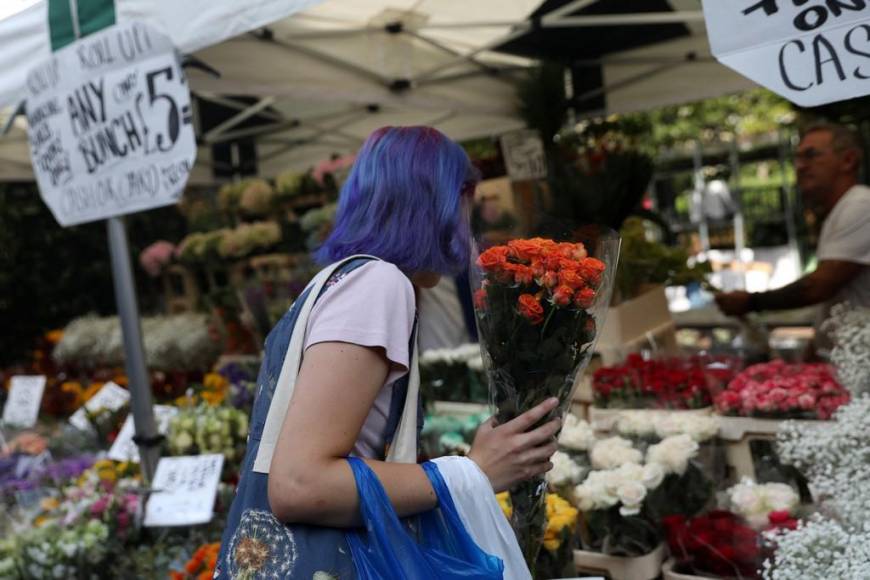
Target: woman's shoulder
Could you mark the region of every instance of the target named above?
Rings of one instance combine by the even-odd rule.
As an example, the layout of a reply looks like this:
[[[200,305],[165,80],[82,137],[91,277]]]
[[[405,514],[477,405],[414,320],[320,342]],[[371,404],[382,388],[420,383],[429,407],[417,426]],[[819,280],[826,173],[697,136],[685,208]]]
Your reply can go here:
[[[329,285],[339,285],[345,287],[366,287],[370,289],[389,294],[401,294],[413,296],[413,286],[409,278],[395,265],[389,262],[381,260],[370,260],[346,274],[335,277]],[[358,289],[365,292],[363,288]]]

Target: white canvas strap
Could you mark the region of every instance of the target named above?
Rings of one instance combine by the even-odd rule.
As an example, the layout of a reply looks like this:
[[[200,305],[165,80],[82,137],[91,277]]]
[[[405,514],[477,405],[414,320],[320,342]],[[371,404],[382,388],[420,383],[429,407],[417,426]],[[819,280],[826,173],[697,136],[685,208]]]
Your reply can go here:
[[[268,412],[258,451],[253,468],[254,472],[268,474],[277,442],[295,386],[303,354],[305,331],[310,314],[317,298],[332,274],[345,263],[360,258],[379,259],[369,255],[354,255],[324,268],[311,282],[311,289],[298,314]],[[417,416],[417,400],[419,389],[419,374],[417,366],[417,349],[414,347],[412,358],[406,403],[387,460],[397,462],[416,462],[417,434],[416,428]]]

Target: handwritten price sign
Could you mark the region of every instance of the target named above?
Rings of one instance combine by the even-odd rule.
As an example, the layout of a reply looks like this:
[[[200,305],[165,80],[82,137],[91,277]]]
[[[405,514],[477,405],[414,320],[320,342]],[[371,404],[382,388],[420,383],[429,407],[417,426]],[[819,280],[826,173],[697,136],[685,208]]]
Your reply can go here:
[[[721,63],[801,106],[813,106],[863,95],[870,93],[870,0],[704,0],[703,5],[712,52]]]
[[[14,425],[20,427],[31,427],[36,423],[46,382],[46,376],[20,376],[12,376],[9,393],[3,411],[3,422],[9,425]]]
[[[68,226],[176,203],[181,195],[195,160],[196,150],[188,85],[174,48],[169,39],[143,23],[129,22],[107,28],[54,53],[50,59],[31,71],[27,79],[27,109],[32,163],[42,197],[61,225]]]
[[[208,455],[171,457],[161,458],[156,469],[152,485],[156,491],[151,495],[146,505],[144,525],[150,527],[190,525],[206,523],[211,520],[224,458],[220,453]]]

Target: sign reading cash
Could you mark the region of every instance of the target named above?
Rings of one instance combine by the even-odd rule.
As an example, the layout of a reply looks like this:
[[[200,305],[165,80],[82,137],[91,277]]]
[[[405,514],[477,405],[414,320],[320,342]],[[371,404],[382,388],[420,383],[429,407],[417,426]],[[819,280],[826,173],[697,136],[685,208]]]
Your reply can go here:
[[[870,94],[870,0],[703,0],[703,6],[712,52],[720,62],[757,83],[802,106],[813,106]]]
[[[188,84],[171,41],[144,23],[128,22],[101,30],[60,50],[30,72],[27,79],[27,112],[32,163],[42,197],[61,225],[68,226],[176,203],[181,195],[195,160],[196,148]]]

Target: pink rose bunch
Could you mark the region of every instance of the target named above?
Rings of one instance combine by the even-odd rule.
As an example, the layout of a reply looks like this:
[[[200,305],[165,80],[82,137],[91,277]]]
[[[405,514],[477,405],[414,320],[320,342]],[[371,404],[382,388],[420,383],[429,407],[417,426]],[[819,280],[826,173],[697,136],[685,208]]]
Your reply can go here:
[[[153,243],[144,249],[140,255],[139,260],[142,267],[150,276],[155,277],[159,276],[164,268],[171,262],[174,256],[176,248],[172,243],[164,240],[160,240]]]
[[[778,360],[768,363],[753,365],[737,375],[723,392],[716,396],[715,405],[722,414],[733,415],[778,418],[830,419],[835,411],[850,400],[850,394],[835,380],[832,368],[826,364],[789,364]]]

